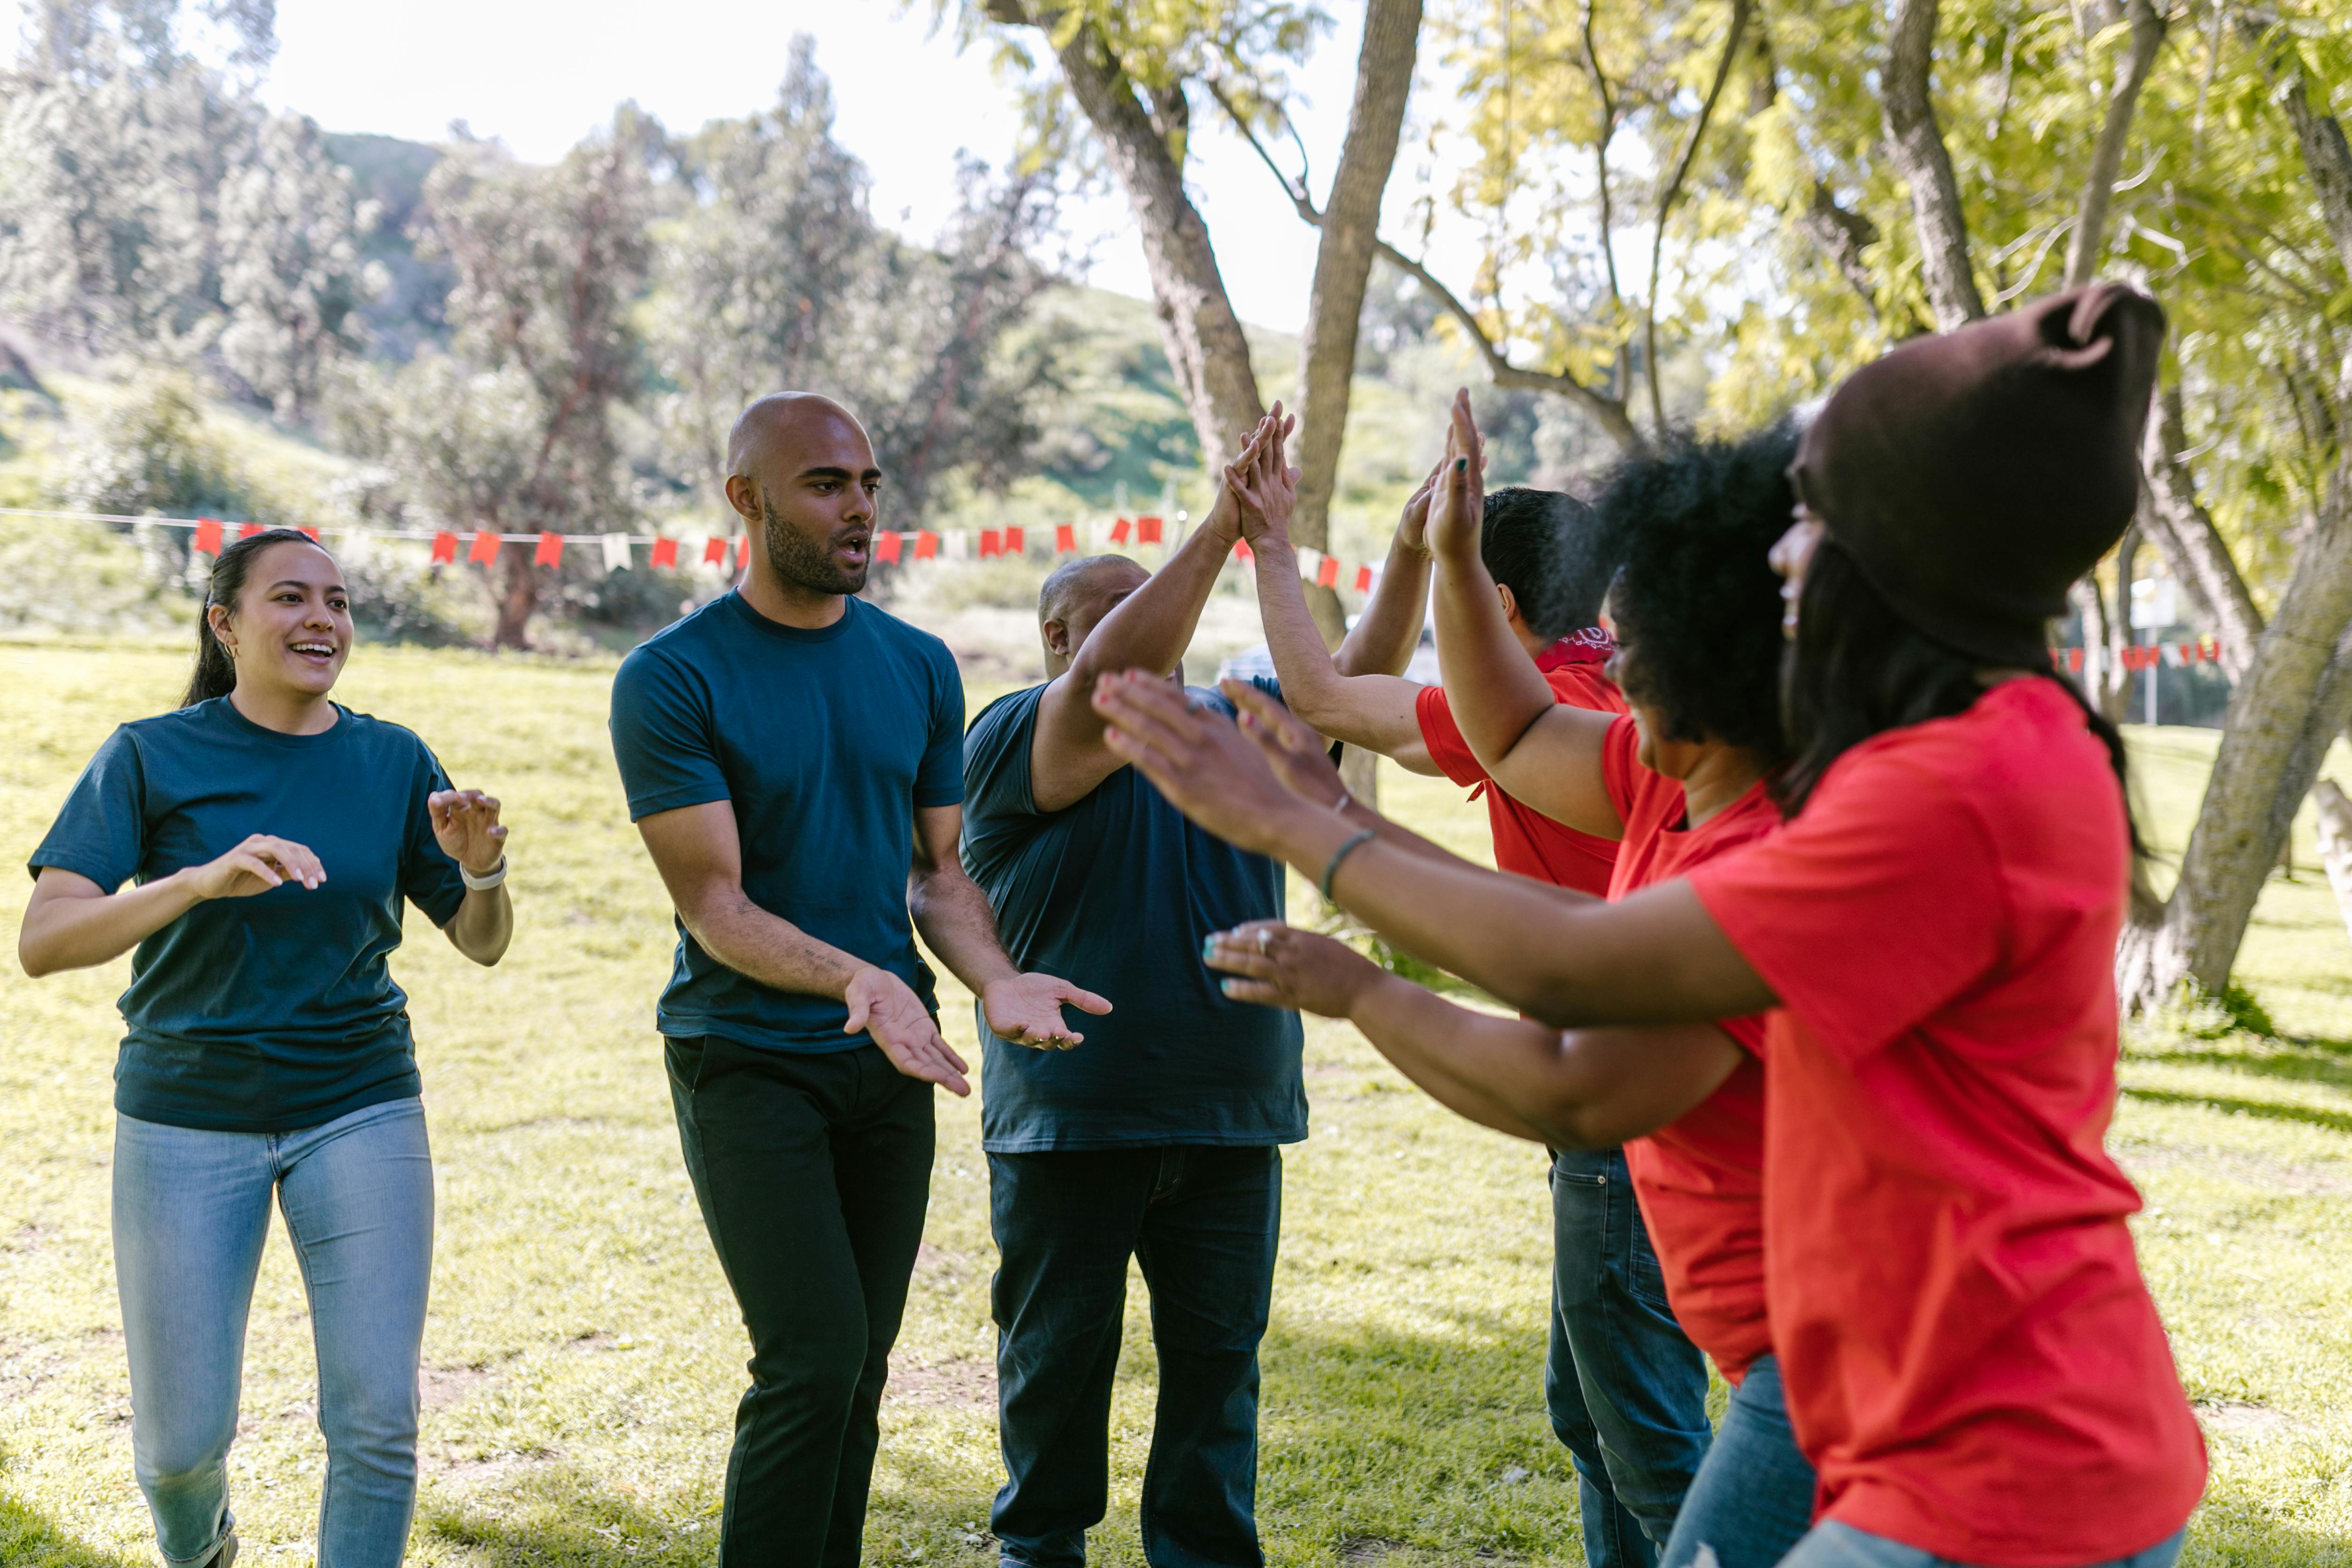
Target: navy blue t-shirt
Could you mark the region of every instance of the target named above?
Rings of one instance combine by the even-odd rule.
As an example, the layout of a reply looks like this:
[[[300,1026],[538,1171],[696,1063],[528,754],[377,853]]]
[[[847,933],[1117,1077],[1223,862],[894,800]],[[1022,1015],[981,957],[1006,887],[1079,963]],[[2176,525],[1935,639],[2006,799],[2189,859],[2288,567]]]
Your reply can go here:
[[[627,656],[614,684],[610,725],[632,820],[695,805],[730,800],[740,838],[742,889],[753,903],[812,936],[898,975],[935,1011],[932,975],[918,956],[906,902],[915,809],[959,803],[962,687],[952,656],[940,640],[854,597],[834,625],[809,631],[771,622],[730,591],[655,635]],[[837,998],[772,988],[726,967],[704,950],[681,922],[673,974],[657,1008],[658,1029],[670,1037],[714,1034],[747,1046],[814,1053],[856,1049],[868,1037],[843,1033],[847,1010]]]
[[[257,831],[302,844],[317,855],[328,877],[315,891],[293,882],[249,897],[204,901],[142,941],[133,953],[131,987],[119,1000],[128,1030],[116,1065],[116,1109],[137,1120],[215,1131],[276,1134],[320,1125],[361,1108],[420,1093],[404,991],[390,977],[386,956],[401,941],[404,896],[440,926],[454,918],[466,895],[458,866],[434,840],[425,797],[451,785],[432,753],[412,731],[339,706],[336,725],[319,735],[287,735],[253,724],[225,697],[119,727],[87,766],[28,865],[78,873],[110,893],[214,860]]]
[[[1199,957],[1209,933],[1285,912],[1282,864],[1236,849],[1191,822],[1132,767],[1123,767],[1080,800],[1058,811],[1040,812],[1032,795],[1030,761],[1044,685],[1002,697],[980,714],[965,740],[963,862],[993,907],[1005,950],[1019,968],[1059,975],[1111,1000],[1108,1016],[1068,1015],[1087,1040],[1072,1051],[1050,1051],[1004,1043],[977,1020],[983,1045],[983,1149],[995,1154],[1160,1144],[1257,1145],[1299,1141],[1307,1135],[1300,1021],[1295,1012],[1227,999]],[[1213,689],[1187,688],[1192,698],[1231,716],[1234,707]]]

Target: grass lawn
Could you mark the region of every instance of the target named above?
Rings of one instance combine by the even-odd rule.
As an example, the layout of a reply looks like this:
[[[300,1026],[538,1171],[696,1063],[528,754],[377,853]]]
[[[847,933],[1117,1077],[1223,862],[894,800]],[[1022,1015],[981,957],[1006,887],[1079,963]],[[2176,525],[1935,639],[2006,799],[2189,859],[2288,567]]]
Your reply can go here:
[[[672,944],[667,901],[626,821],[604,735],[605,667],[365,648],[339,695],[422,732],[460,782],[499,792],[513,827],[519,936],[504,966],[478,971],[418,919],[394,967],[411,996],[440,1178],[439,1250],[425,1357],[424,1485],[411,1561],[436,1564],[703,1564],[712,1559],[719,1475],[746,1346],[680,1166],[650,1013]],[[1573,1474],[1543,1419],[1539,1389],[1549,1246],[1540,1153],[1458,1122],[1416,1093],[1346,1027],[1308,1023],[1313,1138],[1287,1154],[1286,1234],[1265,1365],[1261,1517],[1273,1563],[1580,1563]],[[2190,1391],[2206,1415],[2216,1474],[2189,1549],[2192,1563],[2352,1563],[2352,956],[2305,826],[2295,878],[2273,880],[2241,972],[2288,1038],[2148,1030],[2130,1040],[2113,1145],[2149,1197],[2137,1234]],[[131,1464],[128,1396],[106,1224],[119,965],[30,984],[9,966],[0,1000],[0,1564],[91,1567],[156,1560]],[[866,1555],[875,1563],[987,1563],[986,1507],[996,1484],[988,1231],[975,1104],[943,1098],[930,1226],[893,1374]],[[114,723],[167,706],[184,674],[177,653],[0,644],[0,842],[18,860],[37,842],[77,770]],[[307,1559],[322,1466],[306,1316],[291,1255],[274,1233],[254,1307],[234,1487],[248,1562]],[[1139,1286],[1114,1419],[1116,1490],[1097,1560],[1139,1563],[1135,1512],[1154,1375]],[[2138,736],[2158,842],[2178,848],[2212,751],[2210,734],[2166,729]],[[1484,853],[1483,814],[1452,789],[1390,772],[1383,783],[1399,815],[1467,852]],[[950,1038],[972,1056],[970,999],[949,980],[942,1002]],[[0,936],[12,943],[28,882],[0,876]]]

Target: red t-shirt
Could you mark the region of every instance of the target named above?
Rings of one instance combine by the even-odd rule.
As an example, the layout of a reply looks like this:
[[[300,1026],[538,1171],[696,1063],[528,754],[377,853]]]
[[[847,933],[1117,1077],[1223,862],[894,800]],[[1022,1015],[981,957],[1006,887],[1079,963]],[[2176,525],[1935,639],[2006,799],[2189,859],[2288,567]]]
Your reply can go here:
[[[1472,787],[1471,800],[1486,799],[1496,864],[1501,870],[1605,897],[1617,857],[1617,842],[1573,830],[1514,800],[1493,784],[1453,719],[1443,686],[1423,686],[1416,699],[1416,714],[1423,741],[1434,763],[1455,783]],[[1607,631],[1589,627],[1558,642],[1536,660],[1560,702],[1596,712],[1627,713],[1625,699],[1602,671],[1614,645]]]
[[[1782,999],[1767,1038],[1766,1272],[1773,1333],[1799,1442],[1818,1470],[1822,1515],[1941,1556],[1999,1568],[2058,1568],[2134,1554],[2179,1531],[2197,1503],[2207,1473],[2203,1446],[2125,1224],[2140,1199],[2103,1146],[2116,1095],[2117,1021],[2111,958],[2126,905],[2128,850],[2123,804],[2105,751],[2067,695],[2031,676],[1995,686],[1964,714],[1878,735],[1837,759],[1800,816],[1776,833],[1692,871],[1689,882],[1721,929]]]
[[[1639,1205],[1661,1265],[1671,1304],[1684,1331],[1735,1385],[1753,1361],[1771,1349],[1764,1255],[1763,1185],[1765,1074],[1760,1060],[1767,1018],[1754,1015],[1717,1022],[1744,1049],[1741,1063],[1708,1098],[1655,1134],[1628,1141],[1623,1146]],[[1781,821],[1761,781],[1696,828],[1686,827],[1684,787],[1637,762],[1638,730],[1631,716],[1613,724],[1603,746],[1603,779],[1626,828],[1608,895],[1613,900],[1678,873],[1771,831]]]

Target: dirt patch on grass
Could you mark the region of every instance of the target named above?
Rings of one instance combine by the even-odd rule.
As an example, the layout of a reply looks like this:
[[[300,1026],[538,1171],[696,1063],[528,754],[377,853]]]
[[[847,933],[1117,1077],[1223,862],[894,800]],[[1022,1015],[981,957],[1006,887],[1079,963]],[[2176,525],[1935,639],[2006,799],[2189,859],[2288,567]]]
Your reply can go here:
[[[884,1403],[931,1408],[965,1408],[994,1410],[998,1400],[997,1375],[992,1362],[976,1358],[961,1358],[927,1365],[892,1369],[884,1396]]]
[[[2288,1415],[2260,1402],[2231,1399],[2199,1401],[2193,1406],[2201,1425],[2210,1433],[2221,1433],[2238,1437],[2262,1437],[2283,1433],[2297,1425]]]
[[[421,1366],[419,1375],[422,1407],[427,1410],[440,1409],[456,1404],[496,1380],[499,1375],[486,1367],[467,1365],[453,1367]]]

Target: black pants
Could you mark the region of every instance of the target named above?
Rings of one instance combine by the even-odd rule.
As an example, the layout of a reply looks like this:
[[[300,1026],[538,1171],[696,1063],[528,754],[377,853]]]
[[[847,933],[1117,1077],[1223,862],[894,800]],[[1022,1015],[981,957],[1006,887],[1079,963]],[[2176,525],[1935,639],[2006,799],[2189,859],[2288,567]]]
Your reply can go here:
[[[1263,1561],[1254,1520],[1259,1343],[1266,1328],[1279,1229],[1282,1161],[1275,1147],[1178,1146],[990,1155],[992,1222],[1003,1259],[994,1284],[1002,1442],[1008,1475],[991,1515],[1005,1560],[1036,1568],[1076,1568],[1084,1563],[1085,1532],[1106,1514],[1109,1409],[1121,1339],[1129,1257],[1138,1260],[1149,1290],[1160,1377],[1139,1516],[1146,1560],[1156,1568],[1256,1568]]]
[[[667,1061],[686,1163],[709,1233],[751,1336],[751,1386],[740,1402],[724,1488],[720,1568],[849,1568],[858,1563],[888,1353],[899,1327],[925,1218],[935,1137],[930,1085],[898,1073],[875,1045],[817,1056],[757,1050],[711,1036],[667,1040]]]

